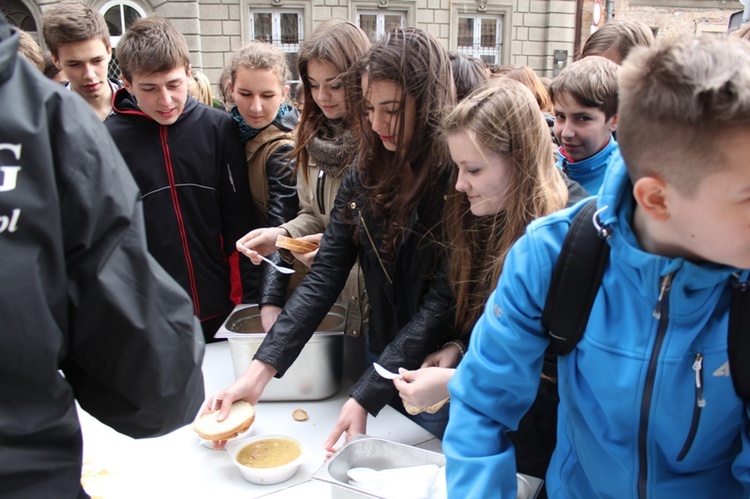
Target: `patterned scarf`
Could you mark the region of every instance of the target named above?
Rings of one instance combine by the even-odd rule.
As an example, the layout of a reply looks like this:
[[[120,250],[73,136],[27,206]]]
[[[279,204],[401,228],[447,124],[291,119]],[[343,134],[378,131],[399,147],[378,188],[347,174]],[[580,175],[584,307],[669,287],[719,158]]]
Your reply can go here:
[[[318,133],[307,145],[307,151],[312,161],[328,175],[334,178],[340,177],[353,158],[352,158],[355,147],[353,133],[351,128],[346,128],[341,120],[331,121],[320,129]]]
[[[267,127],[259,129],[254,128],[248,125],[238,110],[236,104],[230,111],[230,115],[239,127],[240,135],[244,145],[251,140]],[[283,102],[279,108],[277,114],[272,123],[280,119],[289,112],[295,108],[285,102]]]

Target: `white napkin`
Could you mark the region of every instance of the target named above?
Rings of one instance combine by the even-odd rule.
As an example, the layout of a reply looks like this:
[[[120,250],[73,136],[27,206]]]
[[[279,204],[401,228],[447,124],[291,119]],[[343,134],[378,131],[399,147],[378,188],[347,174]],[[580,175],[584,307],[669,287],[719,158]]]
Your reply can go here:
[[[358,480],[350,479],[349,484],[355,487],[387,499],[432,499],[447,498],[447,492],[445,484],[445,472],[443,468],[433,464],[410,467],[387,469],[365,474],[357,474]]]

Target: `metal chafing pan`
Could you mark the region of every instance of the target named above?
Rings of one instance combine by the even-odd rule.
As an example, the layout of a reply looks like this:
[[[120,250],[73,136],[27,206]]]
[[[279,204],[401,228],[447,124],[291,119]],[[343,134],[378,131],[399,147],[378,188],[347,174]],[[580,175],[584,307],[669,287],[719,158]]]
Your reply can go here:
[[[360,435],[348,442],[320,468],[313,474],[312,479],[328,482],[331,486],[331,499],[361,498],[382,498],[348,484],[347,470],[358,467],[364,467],[379,470],[433,464],[444,467],[446,460],[442,454],[382,439]],[[518,485],[517,499],[535,499],[540,491],[543,481],[539,479],[517,473]]]
[[[298,357],[282,378],[275,378],[270,381],[260,399],[262,401],[282,401],[321,400],[337,394],[341,383],[343,334],[346,322],[347,309],[346,305],[336,304],[328,313]],[[213,337],[228,339],[235,377],[239,377],[249,365],[266,336],[262,329],[259,306],[255,305],[237,305]]]

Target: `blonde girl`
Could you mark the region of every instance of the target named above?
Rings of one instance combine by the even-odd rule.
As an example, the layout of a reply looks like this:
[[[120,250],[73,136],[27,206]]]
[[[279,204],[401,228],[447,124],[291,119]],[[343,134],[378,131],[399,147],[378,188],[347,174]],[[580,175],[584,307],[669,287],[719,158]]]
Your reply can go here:
[[[237,122],[245,148],[250,186],[254,205],[261,226],[277,226],[296,217],[299,206],[290,155],[293,149],[293,131],[299,119],[299,112],[285,101],[290,88],[286,83],[291,76],[285,53],[279,47],[263,42],[251,42],[234,54],[230,66],[230,88],[235,105],[230,111],[230,115]],[[262,324],[273,324],[287,298],[289,278],[265,263],[260,269],[262,274],[258,295]],[[276,263],[286,265],[278,254],[269,257]]]
[[[454,323],[458,336],[427,357],[418,371],[400,371],[404,379],[394,381],[404,402],[417,407],[427,407],[448,396],[447,385],[467,347],[473,326],[484,310],[484,306],[500,275],[507,252],[533,219],[563,208],[570,199],[564,175],[555,167],[553,149],[548,129],[532,93],[518,81],[494,80],[465,99],[443,122],[442,130],[455,166],[452,183],[456,192],[448,197],[445,228],[450,247],[447,270],[432,286],[446,307],[455,306]],[[522,422],[517,453],[520,472],[542,477],[555,443],[556,388],[549,378],[539,394],[539,413]],[[586,196],[575,184],[570,184],[576,191],[572,201]]]

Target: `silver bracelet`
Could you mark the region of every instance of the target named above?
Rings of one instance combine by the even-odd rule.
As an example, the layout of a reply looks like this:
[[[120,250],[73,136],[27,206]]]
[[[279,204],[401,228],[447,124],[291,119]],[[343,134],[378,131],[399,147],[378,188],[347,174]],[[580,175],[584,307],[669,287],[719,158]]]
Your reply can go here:
[[[465,351],[463,347],[459,341],[455,340],[451,340],[443,345],[443,348],[449,345],[453,345],[457,347],[461,355],[461,358],[463,358],[465,354]]]

